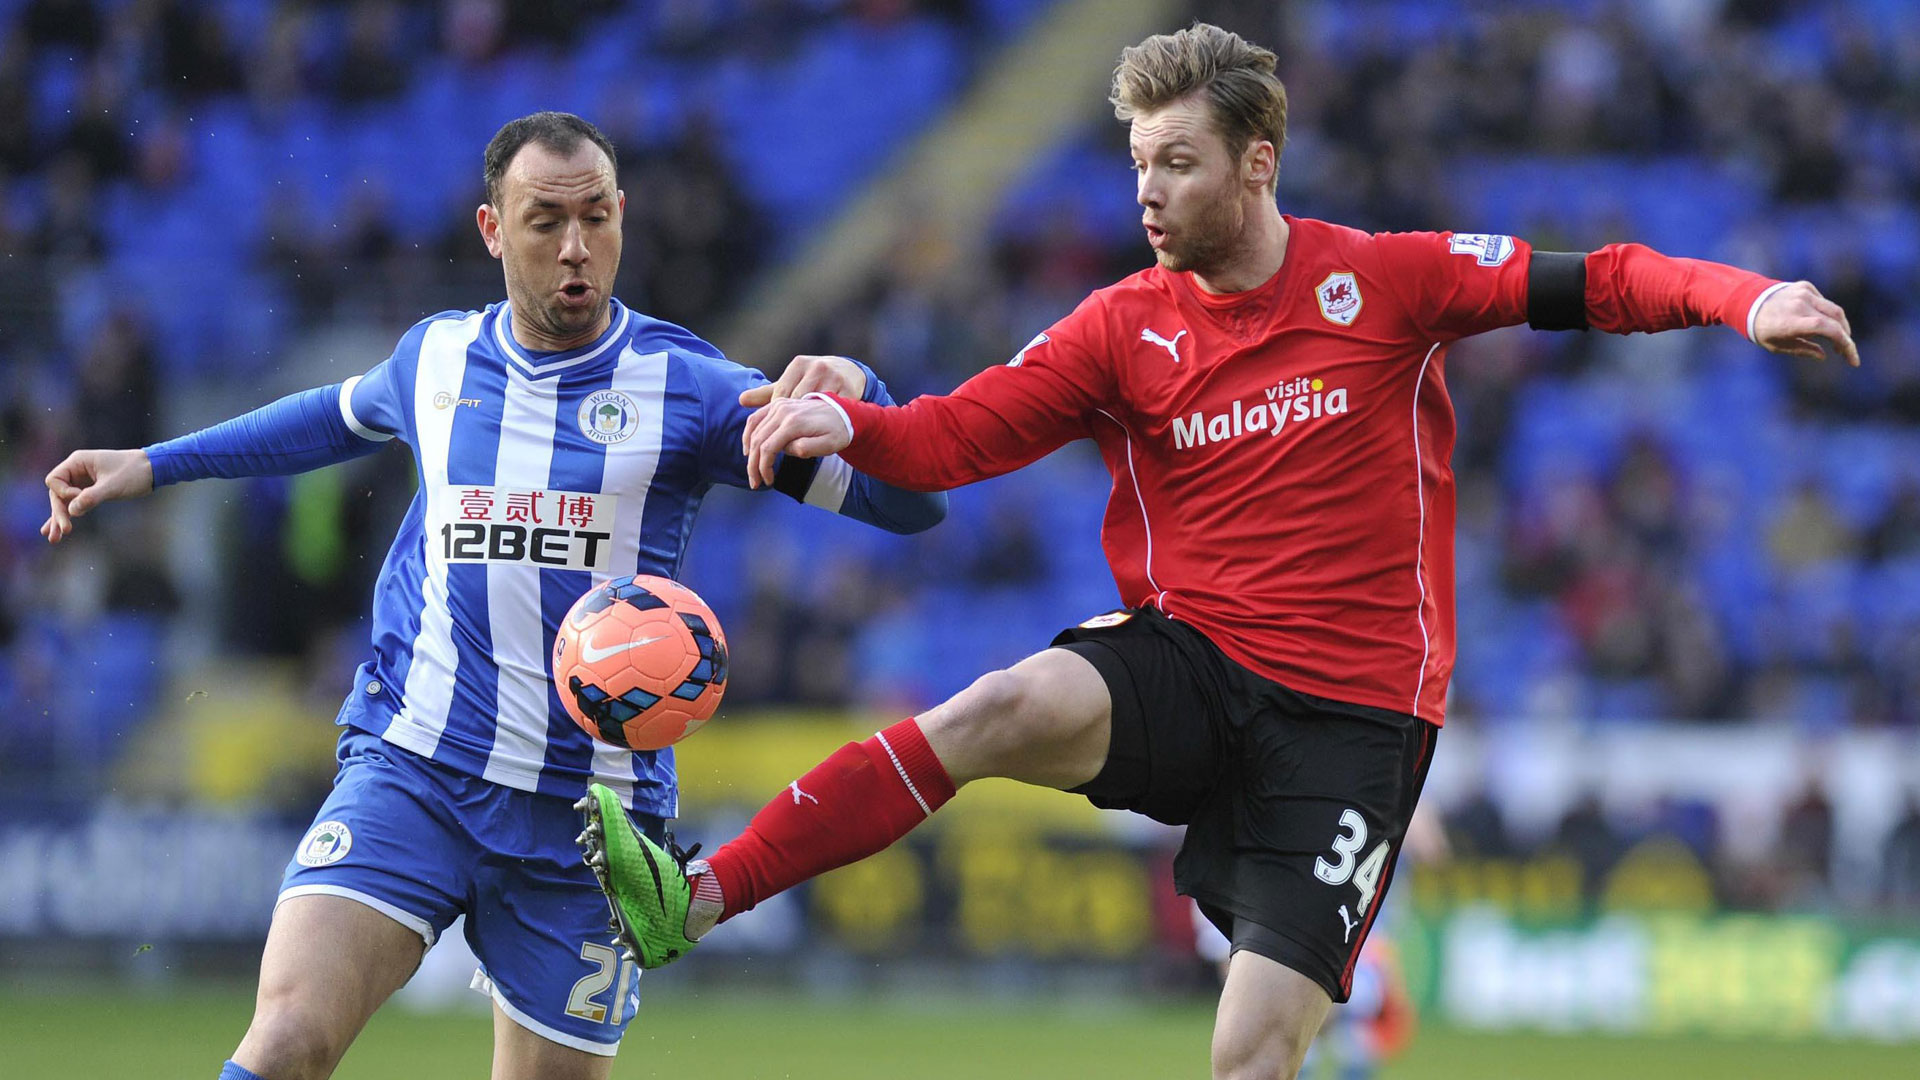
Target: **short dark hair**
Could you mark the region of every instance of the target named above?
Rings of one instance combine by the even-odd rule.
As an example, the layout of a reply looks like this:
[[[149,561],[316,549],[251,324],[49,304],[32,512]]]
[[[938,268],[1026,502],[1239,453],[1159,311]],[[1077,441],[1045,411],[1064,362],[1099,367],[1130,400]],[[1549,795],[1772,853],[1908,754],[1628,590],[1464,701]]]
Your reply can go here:
[[[499,129],[487,145],[484,156],[484,181],[488,203],[498,208],[500,201],[500,188],[506,169],[519,151],[529,144],[537,144],[560,155],[571,156],[584,140],[592,143],[604,152],[616,175],[618,171],[617,156],[613,145],[593,124],[574,114],[555,111],[542,111],[510,121]]]

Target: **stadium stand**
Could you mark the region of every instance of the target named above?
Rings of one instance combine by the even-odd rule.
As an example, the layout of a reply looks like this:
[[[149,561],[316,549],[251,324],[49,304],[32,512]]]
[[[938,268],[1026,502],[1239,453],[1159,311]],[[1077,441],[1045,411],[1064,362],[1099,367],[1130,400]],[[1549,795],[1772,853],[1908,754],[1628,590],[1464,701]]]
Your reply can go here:
[[[575,109],[602,124],[620,147],[631,220],[620,294],[636,306],[707,332],[728,320],[758,275],[792,257],[956,101],[999,48],[1050,7],[1046,0],[657,0],[641,3],[0,0],[0,781],[13,793],[55,790],[92,775],[191,673],[245,669],[238,656],[297,660],[316,702],[338,692],[364,634],[358,609],[411,480],[396,454],[356,463],[333,478],[213,486],[111,511],[58,551],[39,540],[44,472],[76,444],[138,445],[297,387],[358,373],[419,315],[493,297],[500,280],[471,233],[481,146],[500,121],[537,108]],[[1575,3],[1390,0],[1279,5],[1207,0],[1189,10],[1277,45],[1294,101],[1280,194],[1283,209],[1370,228],[1508,231],[1568,251],[1623,239],[1814,281],[1850,311],[1865,366],[1801,365],[1766,356],[1725,331],[1628,339],[1505,331],[1457,347],[1450,380],[1460,415],[1460,645],[1453,723],[1483,733],[1556,719],[1611,725],[1769,721],[1809,734],[1920,729],[1920,20],[1901,0]],[[949,524],[909,546],[833,520],[790,529],[790,507],[724,492],[710,502],[687,574],[735,633],[736,701],[910,707],[949,693],[1116,600],[1095,540],[1108,480],[1091,455],[1072,449],[1038,467],[955,494]],[[1144,265],[1121,129],[1092,101],[1084,128],[1024,165],[986,221],[986,255],[947,264],[903,236],[848,302],[823,312],[789,352],[838,351],[873,361],[904,400],[1003,360],[1089,291]],[[1899,896],[1914,896],[1913,814],[1888,839],[1902,855]],[[798,584],[781,569],[820,561]]]

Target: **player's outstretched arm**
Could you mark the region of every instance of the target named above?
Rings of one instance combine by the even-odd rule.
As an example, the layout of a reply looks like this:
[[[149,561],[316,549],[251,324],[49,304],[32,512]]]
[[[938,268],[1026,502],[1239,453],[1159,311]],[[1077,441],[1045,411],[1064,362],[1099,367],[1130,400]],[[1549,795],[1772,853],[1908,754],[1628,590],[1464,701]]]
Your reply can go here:
[[[1403,233],[1376,235],[1377,249],[1418,328],[1440,341],[1520,323],[1551,330],[1590,329],[1622,334],[1714,325],[1727,326],[1772,352],[1809,359],[1821,359],[1823,345],[1857,367],[1859,360],[1846,313],[1807,281],[1781,282],[1741,268],[1705,260],[1670,256],[1635,243],[1610,244],[1588,253],[1537,251],[1523,241],[1505,235]]]
[[[51,543],[59,543],[73,530],[73,520],[106,501],[143,496],[153,490],[153,471],[147,452],[139,449],[115,450],[88,449],[73,452],[45,477],[50,501],[50,515],[39,531]]]
[[[750,485],[772,484],[781,454],[804,458],[834,453],[870,478],[910,491],[941,492],[1013,471],[1076,439],[1090,437],[1094,423],[1123,423],[1114,417],[1118,395],[1104,294],[1097,291],[1021,349],[1008,363],[983,369],[948,395],[923,395],[900,407],[882,401],[875,385],[858,397],[808,383],[835,370],[829,358],[799,357],[783,376],[790,398],[774,389],[742,430]]]
[[[1818,360],[1824,343],[1855,367],[1859,361],[1846,313],[1807,281],[1783,282],[1737,267],[1710,261],[1665,255],[1639,244],[1610,244],[1587,255],[1584,260],[1586,317],[1592,328],[1614,333],[1649,332],[1718,323],[1732,328],[1773,353]]]
[[[1075,439],[1089,436],[1090,417],[1104,408],[1110,373],[1084,350],[1042,335],[1009,364],[979,371],[949,395],[924,395],[901,407],[817,390],[802,398],[776,398],[750,416],[742,435],[750,485],[772,484],[782,454],[803,458],[837,454],[867,476],[913,492],[945,491],[1015,470]]]
[[[1784,284],[1763,297],[1753,317],[1753,341],[1771,352],[1814,360],[1824,359],[1824,346],[1856,368],[1860,361],[1846,313],[1839,305],[1823,296],[1815,286],[1805,280]]]
[[[169,484],[211,477],[286,475],[341,462],[375,452],[392,436],[348,419],[350,413],[341,403],[351,384],[337,384],[295,393],[220,424],[140,450],[87,450],[74,453],[46,477],[53,511],[40,532],[51,542],[58,542],[72,531],[72,520],[108,500],[142,495]]]

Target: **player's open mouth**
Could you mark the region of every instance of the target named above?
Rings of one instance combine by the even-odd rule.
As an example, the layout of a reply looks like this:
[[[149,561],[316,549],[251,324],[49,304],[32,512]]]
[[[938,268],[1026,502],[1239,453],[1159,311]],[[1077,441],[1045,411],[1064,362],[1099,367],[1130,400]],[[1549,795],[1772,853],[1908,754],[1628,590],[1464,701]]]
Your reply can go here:
[[[1151,224],[1145,224],[1144,227],[1150,243],[1157,247],[1166,237],[1166,230]]]
[[[592,296],[592,287],[582,282],[575,282],[564,286],[560,291],[563,302],[571,304],[579,304],[584,303]]]

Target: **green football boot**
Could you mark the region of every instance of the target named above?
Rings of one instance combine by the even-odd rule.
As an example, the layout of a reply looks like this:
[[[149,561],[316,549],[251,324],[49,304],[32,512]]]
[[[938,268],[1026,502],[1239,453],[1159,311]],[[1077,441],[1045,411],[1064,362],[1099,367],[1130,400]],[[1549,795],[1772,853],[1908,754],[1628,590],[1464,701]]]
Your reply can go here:
[[[596,782],[575,806],[585,817],[586,827],[576,840],[610,905],[612,916],[610,927],[630,958],[644,969],[659,968],[680,958],[698,943],[684,935],[692,891],[684,865],[699,848],[682,852],[669,835],[665,849],[632,827],[615,792]]]

